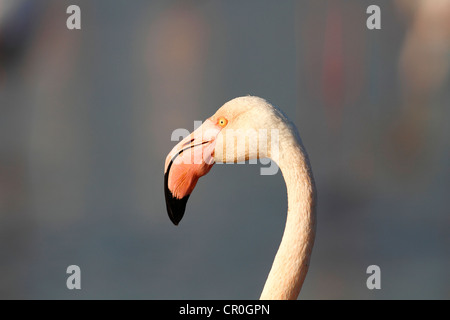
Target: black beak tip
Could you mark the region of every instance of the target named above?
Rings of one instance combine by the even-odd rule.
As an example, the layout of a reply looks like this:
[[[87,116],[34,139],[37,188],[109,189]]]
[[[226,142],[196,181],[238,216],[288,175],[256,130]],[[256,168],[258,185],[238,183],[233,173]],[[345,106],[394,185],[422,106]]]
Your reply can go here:
[[[184,215],[187,201],[189,197],[189,195],[188,195],[181,199],[174,198],[170,192],[169,196],[171,197],[166,197],[166,205],[168,214],[170,219],[174,225],[178,225]]]
[[[190,195],[187,195],[181,199],[175,198],[171,192],[168,187],[168,174],[169,170],[166,171],[165,178],[164,188],[165,194],[166,206],[168,215],[173,224],[177,226],[183,217],[185,212],[186,204],[188,200]]]

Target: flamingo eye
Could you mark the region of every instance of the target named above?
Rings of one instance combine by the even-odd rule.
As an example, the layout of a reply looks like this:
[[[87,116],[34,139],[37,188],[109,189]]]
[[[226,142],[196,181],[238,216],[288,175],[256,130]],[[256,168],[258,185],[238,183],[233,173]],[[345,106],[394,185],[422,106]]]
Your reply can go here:
[[[221,127],[225,127],[227,125],[228,121],[226,118],[222,117],[218,119],[218,123]]]

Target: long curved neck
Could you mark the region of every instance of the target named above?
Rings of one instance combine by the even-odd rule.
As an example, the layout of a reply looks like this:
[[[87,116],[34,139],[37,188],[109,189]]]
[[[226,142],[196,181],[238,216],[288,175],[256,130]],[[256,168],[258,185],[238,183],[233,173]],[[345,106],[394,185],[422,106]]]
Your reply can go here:
[[[308,158],[297,133],[289,130],[284,136],[280,136],[279,143],[279,154],[277,163],[281,170],[286,183],[288,202],[288,211],[284,234],[260,298],[264,300],[273,299],[297,299],[308,270],[311,252],[314,244],[316,220],[315,214],[316,198],[314,181]]]

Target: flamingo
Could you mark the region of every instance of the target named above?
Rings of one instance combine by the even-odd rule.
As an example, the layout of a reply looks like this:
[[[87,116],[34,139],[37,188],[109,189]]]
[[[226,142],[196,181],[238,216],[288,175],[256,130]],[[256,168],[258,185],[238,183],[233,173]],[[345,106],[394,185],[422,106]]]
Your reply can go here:
[[[165,163],[164,186],[167,211],[171,221],[177,226],[183,217],[188,199],[200,177],[208,173],[215,163],[234,163],[251,159],[270,158],[276,162],[282,173],[287,188],[288,210],[284,233],[262,292],[260,300],[290,300],[297,299],[307,273],[314,243],[316,226],[316,193],[313,175],[308,157],[297,129],[282,111],[262,98],[254,96],[244,96],[228,101],[211,117],[204,121],[202,125],[176,145],[167,156]],[[278,145],[276,149],[272,143],[265,145],[261,135],[254,132],[267,132],[274,130],[278,133]],[[245,148],[237,148],[238,141],[246,143]],[[233,139],[227,139],[227,135],[234,134]],[[253,145],[257,148],[249,148]]]

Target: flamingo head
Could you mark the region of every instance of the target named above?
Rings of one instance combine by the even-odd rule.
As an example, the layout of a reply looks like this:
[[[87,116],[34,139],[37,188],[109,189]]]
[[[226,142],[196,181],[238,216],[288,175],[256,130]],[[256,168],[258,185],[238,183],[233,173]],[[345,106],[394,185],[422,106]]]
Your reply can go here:
[[[279,118],[277,109],[261,98],[250,96],[234,98],[225,104],[211,117],[206,120],[202,125],[176,145],[170,152],[166,158],[165,164],[164,185],[167,211],[171,221],[177,226],[184,214],[187,202],[200,177],[207,174],[216,162],[237,162],[245,160],[270,156],[270,150],[260,148],[258,142],[260,138],[259,129],[266,129],[274,124],[273,118]],[[257,147],[248,147],[253,145]]]

